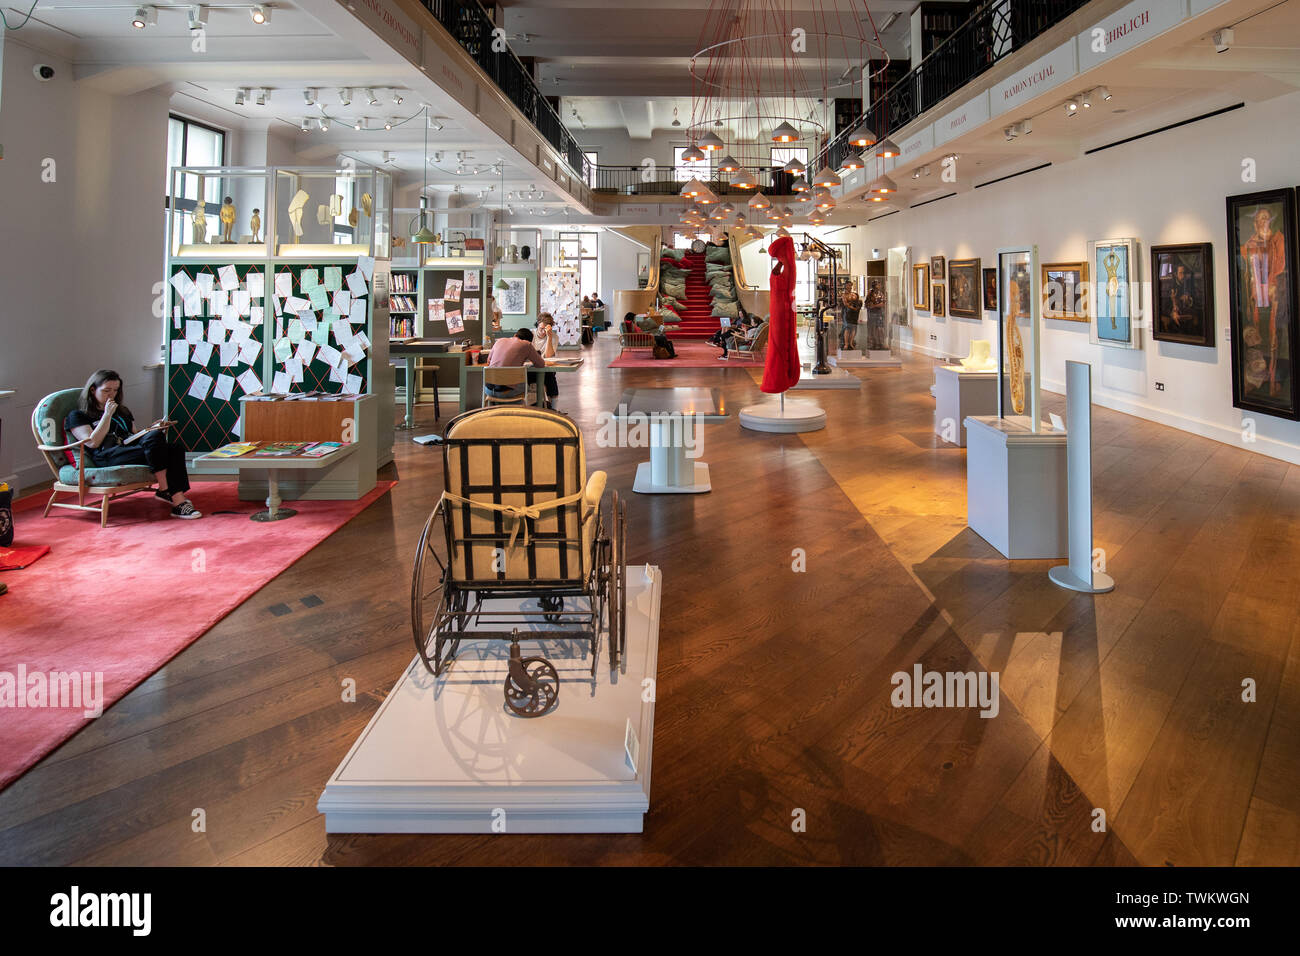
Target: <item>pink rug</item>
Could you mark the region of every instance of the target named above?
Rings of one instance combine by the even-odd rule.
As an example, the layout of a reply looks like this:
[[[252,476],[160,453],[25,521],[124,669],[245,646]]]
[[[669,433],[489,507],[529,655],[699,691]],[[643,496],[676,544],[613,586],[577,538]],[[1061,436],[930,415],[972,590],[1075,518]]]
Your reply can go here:
[[[721,348],[704,342],[684,340],[672,340],[678,356],[673,359],[656,360],[649,349],[626,350],[607,367],[612,368],[665,368],[674,366],[689,368],[762,367],[762,362],[738,357],[734,349],[729,350],[727,360],[721,360]]]
[[[245,600],[389,490],[395,482],[383,482],[359,501],[286,501],[299,514],[274,524],[253,522],[247,516],[265,506],[238,500],[236,483],[198,483],[192,496],[205,517],[190,521],[172,519],[165,504],[143,493],[112,503],[108,528],[100,530],[98,515],[55,509],[47,519],[40,516],[49,492],[34,494],[14,503],[16,546],[50,545],[51,552],[26,569],[0,572],[10,591],[0,598],[0,790],[88,723],[100,677],[85,680],[86,694],[72,706],[71,688],[60,697],[57,689],[40,705],[40,676],[55,672],[102,675],[102,695],[97,698],[105,709],[136,687]]]

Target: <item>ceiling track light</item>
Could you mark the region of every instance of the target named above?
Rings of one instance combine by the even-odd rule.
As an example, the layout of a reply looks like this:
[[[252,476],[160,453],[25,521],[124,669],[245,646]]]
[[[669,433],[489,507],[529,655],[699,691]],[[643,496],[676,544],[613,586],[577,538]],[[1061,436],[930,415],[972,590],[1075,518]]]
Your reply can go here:
[[[1077,112],[1079,108],[1079,103],[1077,99],[1072,98],[1065,103],[1064,108],[1067,116],[1074,116]]]
[[[367,122],[365,118],[357,118],[354,123],[354,130],[359,131],[363,130],[365,127]]]
[[[256,105],[261,106],[265,106],[270,98],[271,92],[269,88],[260,88],[256,95]]]
[[[364,89],[362,92],[366,98],[368,106],[379,106],[379,100],[375,95],[372,89]]]
[[[244,88],[240,88],[236,90],[234,102],[235,106],[243,106],[246,100],[247,92]]]
[[[311,128],[311,118],[303,118],[300,125],[300,130],[305,133],[306,132],[310,132]]]
[[[1032,133],[1032,121],[1029,117],[1017,124],[1016,128],[1019,135],[1026,135]],[[1109,98],[1109,96],[1104,98]]]
[[[1099,86],[1093,90],[1093,95],[1099,97],[1104,101],[1111,101],[1112,95],[1108,88],[1104,86]]]
[[[1212,40],[1216,53],[1223,53],[1228,52],[1235,39],[1234,29],[1230,28],[1223,28],[1213,33]]]
[[[149,26],[156,25],[157,21],[157,8],[153,6],[141,6],[136,9],[131,21],[132,27],[136,29],[143,29]]]
[[[202,30],[206,27],[208,20],[208,7],[204,5],[196,5],[190,7],[188,13],[188,25],[191,32],[197,32]]]
[[[393,122],[391,118],[386,118],[384,122],[384,130],[392,130]]]
[[[253,23],[257,25],[263,25],[269,22],[271,18],[271,8],[269,5],[259,4],[253,6],[250,10],[250,17]]]
[[[341,105],[345,107],[350,106],[352,97],[352,90],[345,88],[339,90],[338,93]]]
[[[1017,126],[1014,124],[1003,129],[1005,139],[1008,143],[1012,141],[1018,136],[1018,130]],[[918,178],[919,174],[919,169],[918,172],[913,174],[913,178]]]
[[[323,116],[318,119],[318,125],[320,132],[324,133],[329,131],[329,122],[327,117]]]
[[[1092,106],[1092,95],[1090,91],[1082,95],[1080,99],[1081,104],[1084,109],[1090,109]]]
[[[311,88],[303,90],[303,95],[304,101],[307,106],[315,105],[316,101],[316,90]]]

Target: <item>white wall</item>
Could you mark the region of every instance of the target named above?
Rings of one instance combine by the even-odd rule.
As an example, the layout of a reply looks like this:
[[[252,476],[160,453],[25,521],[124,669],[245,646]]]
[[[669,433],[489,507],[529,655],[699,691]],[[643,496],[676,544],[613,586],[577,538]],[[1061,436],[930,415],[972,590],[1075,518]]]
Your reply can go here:
[[[1037,243],[1041,262],[1086,261],[1088,241],[1116,237],[1138,238],[1144,309],[1150,314],[1150,245],[1211,241],[1214,247],[1215,349],[1152,341],[1149,327],[1142,329],[1142,349],[1126,350],[1090,345],[1086,324],[1051,320],[1043,323],[1042,368],[1045,389],[1063,392],[1065,360],[1085,361],[1093,365],[1093,400],[1099,404],[1240,446],[1243,416],[1255,419],[1259,439],[1243,447],[1300,464],[1300,423],[1232,408],[1231,350],[1224,333],[1230,322],[1225,196],[1300,184],[1299,92],[1219,116],[890,216],[852,231],[854,263],[866,261],[872,247],[910,246],[912,265],[941,254],[950,259],[981,258],[983,267],[996,266],[996,248]],[[913,329],[904,331],[904,344],[936,356],[966,355],[971,338],[997,339],[996,315],[987,312],[983,321],[913,313]],[[1258,183],[1242,183],[1242,159],[1248,156],[1257,160]]]
[[[82,385],[98,367],[115,368],[122,376],[128,407],[145,422],[161,414],[161,371],[146,371],[144,365],[160,360],[160,320],[154,314],[155,286],[163,279],[165,154],[168,102],[164,94],[113,96],[73,83],[70,64],[5,38],[3,62],[3,107],[0,111],[0,139],[6,150],[0,169],[0,208],[5,219],[0,241],[0,385],[17,389],[18,395],[0,402],[0,476],[25,486],[51,477],[36,450],[29,423],[34,404],[51,391]],[[31,71],[36,62],[56,67],[55,79],[39,83]],[[53,159],[55,182],[42,182],[43,161]]]

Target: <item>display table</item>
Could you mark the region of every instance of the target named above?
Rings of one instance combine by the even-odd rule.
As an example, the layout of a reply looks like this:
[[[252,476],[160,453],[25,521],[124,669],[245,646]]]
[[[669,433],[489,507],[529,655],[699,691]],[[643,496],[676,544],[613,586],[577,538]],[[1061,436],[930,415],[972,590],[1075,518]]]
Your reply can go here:
[[[934,386],[931,391],[936,400],[933,431],[944,440],[962,447],[968,445],[964,423],[967,417],[996,417],[998,409],[997,400],[998,376],[996,368],[971,370],[959,365],[936,366]],[[1010,391],[1008,386],[1004,391],[1004,405],[1010,408]],[[1029,378],[1026,374],[1026,389]]]
[[[861,389],[861,380],[846,370],[832,366],[829,373],[817,374],[812,371],[815,363],[803,363],[800,380],[790,389]]]
[[[967,431],[968,526],[1009,559],[1043,559],[1064,557],[1067,552],[1067,483],[1066,432],[1049,429],[1034,433],[1027,417],[968,417],[963,421]]]
[[[516,717],[503,707],[503,683],[507,672],[509,645],[501,640],[475,642],[472,622],[455,660],[440,678],[431,676],[416,656],[328,781],[317,805],[328,833],[640,833],[649,804],[655,707],[653,694],[643,692],[656,681],[662,577],[658,569],[631,565],[627,570],[627,619],[625,667],[611,677],[603,637],[596,677],[592,679],[586,642],[520,640],[524,655],[543,653],[560,673],[559,699],[555,711],[535,720]],[[502,610],[507,601],[485,601],[485,610]]]
[[[889,350],[841,350],[837,353],[834,364],[838,367],[856,367],[868,368],[879,367],[898,368],[902,367],[901,359],[896,356]]]
[[[719,388],[652,387],[625,390],[613,414],[614,420],[628,426],[647,425],[651,460],[638,465],[633,491],[645,494],[705,493],[711,490],[708,464],[697,460],[702,451],[701,424],[725,422],[729,417]]]
[[[536,386],[536,399],[534,404],[541,408],[545,400],[544,393],[544,377],[547,372],[566,373],[576,372],[584,363],[585,358],[548,360],[545,367],[525,366],[529,385]],[[483,370],[488,366],[482,365],[465,365],[462,369],[462,388],[461,411],[482,407],[483,381]]]
[[[406,341],[390,340],[389,353],[391,357],[405,359],[405,407],[406,411],[403,427],[408,428],[414,427],[414,409],[419,388],[416,379],[416,361],[419,357],[436,355],[441,357],[447,355],[453,343],[452,339],[411,339]],[[435,421],[440,417],[435,387]]]
[[[280,472],[286,470],[318,471],[334,467],[357,452],[358,445],[348,444],[325,456],[313,458],[299,456],[267,457],[258,458],[253,452],[234,458],[214,458],[210,455],[203,455],[193,461],[189,466],[197,472],[213,469],[223,471],[235,470],[240,474],[241,482],[245,472],[254,471],[263,474],[267,483],[266,510],[257,512],[249,516],[252,521],[266,522],[287,519],[297,514],[296,510],[281,507],[282,501],[280,493]]]

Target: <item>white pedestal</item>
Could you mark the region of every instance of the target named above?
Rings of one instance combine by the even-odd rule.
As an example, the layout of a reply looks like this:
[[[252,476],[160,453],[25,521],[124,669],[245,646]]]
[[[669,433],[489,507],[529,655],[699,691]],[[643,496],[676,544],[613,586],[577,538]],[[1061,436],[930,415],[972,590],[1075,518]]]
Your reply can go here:
[[[829,374],[814,375],[811,371],[811,364],[803,364],[801,378],[791,389],[832,389],[836,388],[853,389],[861,389],[861,380],[847,371],[834,367]]]
[[[1067,487],[1066,432],[1058,431],[1032,432],[1028,418],[969,417],[964,420],[967,431],[968,525],[1007,558],[1018,559],[1062,558],[1067,552]]]
[[[607,638],[603,639],[594,683],[584,642],[520,642],[525,657],[540,652],[552,661],[561,678],[558,704],[553,712],[536,719],[519,718],[506,710],[502,694],[510,646],[504,641],[463,642],[455,662],[439,679],[429,674],[418,657],[409,666],[330,779],[317,805],[329,833],[641,833],[649,802],[654,703],[643,700],[643,680],[656,678],[662,574],[654,567],[647,581],[644,566],[628,567],[626,668],[612,676],[607,665]],[[635,738],[636,764],[633,768],[624,751],[629,721]]]
[[[813,431],[826,427],[826,414],[824,409],[810,401],[786,398],[784,402],[777,398],[762,403],[744,407],[738,412],[741,426],[751,430],[772,433],[796,433]]]
[[[697,494],[711,491],[710,469],[706,463],[685,459],[683,449],[663,449],[664,452],[676,451],[672,458],[681,460],[680,466],[675,460],[670,467],[656,468],[656,449],[652,449],[651,461],[638,464],[633,489],[636,493],[649,494]]]
[[[861,350],[847,351],[843,350],[838,353],[835,364],[840,367],[883,367],[902,368],[902,361],[889,350]]]
[[[936,401],[933,431],[946,441],[965,448],[967,443],[965,421],[967,417],[996,416],[998,377],[996,370],[969,371],[959,366],[940,366],[935,369],[935,382],[933,391]]]

